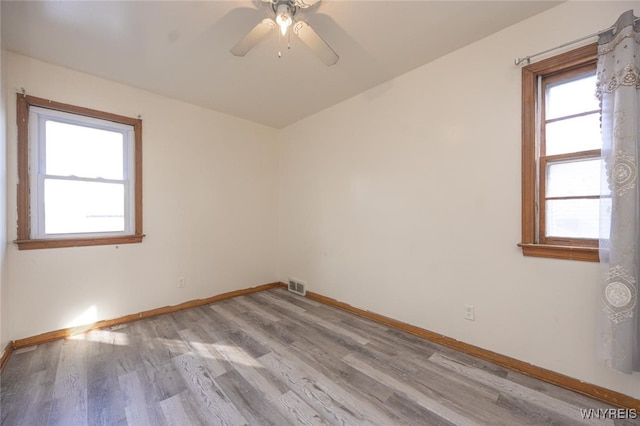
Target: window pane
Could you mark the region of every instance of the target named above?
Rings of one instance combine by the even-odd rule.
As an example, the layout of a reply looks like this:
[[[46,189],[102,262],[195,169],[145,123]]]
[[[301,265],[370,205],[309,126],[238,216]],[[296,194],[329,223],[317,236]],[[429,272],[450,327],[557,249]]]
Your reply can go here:
[[[599,195],[601,189],[600,182],[600,178],[602,163],[602,159],[590,159],[565,162],[551,163],[547,165],[546,197],[588,196]]]
[[[597,113],[587,115],[558,121],[546,124],[546,132],[545,145],[546,155],[554,155],[575,152],[597,149],[600,149],[602,144],[601,138],[599,114]]]
[[[596,85],[596,79],[595,74],[548,86],[546,100],[546,120],[589,111],[599,110],[599,102],[595,95]]]
[[[546,237],[584,238],[597,239],[599,234],[599,223],[600,199],[573,199],[569,200],[546,200]]]
[[[600,217],[602,218],[601,223],[599,239],[609,239],[610,235],[611,212],[612,208],[612,199],[609,197],[602,197],[600,200]]]
[[[125,230],[124,212],[125,208],[124,184],[103,183],[49,179],[45,179],[44,185],[45,219],[45,234],[108,232],[121,232]]]
[[[86,177],[90,178],[123,179],[124,175],[123,153],[124,147],[123,135],[117,132],[47,120],[46,125],[46,166],[45,173],[49,175]]]

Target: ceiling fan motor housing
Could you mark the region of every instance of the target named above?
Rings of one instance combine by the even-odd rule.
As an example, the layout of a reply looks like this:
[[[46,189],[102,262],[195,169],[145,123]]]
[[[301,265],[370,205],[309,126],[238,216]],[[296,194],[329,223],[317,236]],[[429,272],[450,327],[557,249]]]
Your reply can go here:
[[[292,0],[279,0],[272,3],[271,7],[273,11],[276,15],[276,17],[282,14],[286,15],[292,19],[295,15],[298,9]]]
[[[288,4],[292,9],[296,7],[300,8],[305,9],[312,6],[321,0],[263,0],[261,1],[271,3],[273,11],[277,10],[278,5],[283,4]]]
[[[277,17],[281,12],[286,10],[285,14],[286,12],[292,19],[296,13],[298,8],[293,0],[274,0],[271,4],[271,8]]]

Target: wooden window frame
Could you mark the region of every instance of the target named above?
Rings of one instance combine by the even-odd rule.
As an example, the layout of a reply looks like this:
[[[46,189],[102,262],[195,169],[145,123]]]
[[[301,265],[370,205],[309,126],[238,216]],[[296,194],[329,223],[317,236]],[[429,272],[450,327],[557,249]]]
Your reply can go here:
[[[87,246],[129,244],[142,242],[144,235],[142,229],[142,120],[62,103],[18,93],[17,98],[18,165],[17,206],[18,217],[17,222],[17,238],[14,242],[20,250],[53,248]],[[66,238],[38,239],[31,238],[31,214],[29,144],[29,109],[32,106],[105,120],[132,126],[134,130],[134,210],[134,233],[129,235],[115,236],[70,237]]]
[[[544,216],[538,217],[537,199],[543,195],[544,187],[537,183],[545,180],[539,178],[539,173],[544,173],[538,151],[538,113],[545,105],[539,105],[540,77],[546,78],[561,73],[565,74],[574,70],[578,71],[597,62],[597,44],[593,43],[573,50],[523,67],[522,72],[522,233],[520,246],[524,256],[542,257],[599,262],[597,241],[591,240],[544,238]],[[562,156],[549,156],[543,159],[545,163],[550,159],[557,160]],[[596,156],[596,151],[588,151],[579,155]],[[575,152],[570,158],[576,158]],[[540,140],[539,143],[543,144],[545,140]]]

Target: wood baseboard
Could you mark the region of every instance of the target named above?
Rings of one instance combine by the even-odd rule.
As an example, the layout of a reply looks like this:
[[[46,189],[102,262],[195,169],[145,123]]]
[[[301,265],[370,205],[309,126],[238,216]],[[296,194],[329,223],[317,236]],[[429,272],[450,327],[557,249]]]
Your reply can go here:
[[[279,285],[279,283],[271,283],[249,288],[225,293],[203,299],[198,299],[175,305],[158,308],[109,320],[104,320],[91,324],[48,332],[34,336],[16,340],[10,343],[11,350],[17,349],[40,344],[72,336],[96,329],[100,329],[128,323],[142,319],[164,314],[172,313],[186,309],[202,306],[215,302],[239,296],[266,290],[271,289]],[[8,359],[8,355],[6,360],[2,359],[0,362],[6,363]]]
[[[5,348],[0,359],[0,373],[2,372],[12,353],[14,349],[11,342],[9,342]]]
[[[595,385],[546,369],[485,349],[412,325],[369,311],[364,310],[314,292],[307,291],[305,296],[311,299],[358,315],[377,322],[409,333],[446,347],[454,349],[519,373],[541,380],[617,407],[640,410],[640,400],[612,390]],[[288,288],[285,283],[279,283],[280,287]]]

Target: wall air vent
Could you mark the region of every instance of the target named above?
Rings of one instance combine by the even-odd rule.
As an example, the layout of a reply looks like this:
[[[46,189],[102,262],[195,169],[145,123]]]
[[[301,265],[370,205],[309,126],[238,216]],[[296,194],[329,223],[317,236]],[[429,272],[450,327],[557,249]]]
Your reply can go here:
[[[288,289],[289,291],[302,296],[305,296],[306,292],[306,283],[303,282],[298,280],[292,279],[290,278],[288,282]]]

